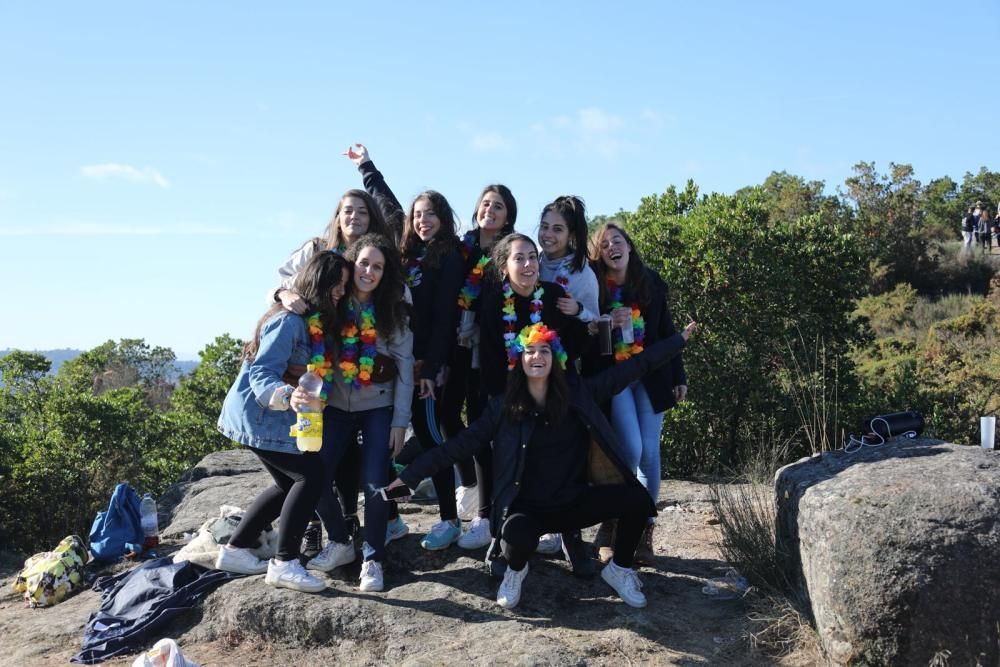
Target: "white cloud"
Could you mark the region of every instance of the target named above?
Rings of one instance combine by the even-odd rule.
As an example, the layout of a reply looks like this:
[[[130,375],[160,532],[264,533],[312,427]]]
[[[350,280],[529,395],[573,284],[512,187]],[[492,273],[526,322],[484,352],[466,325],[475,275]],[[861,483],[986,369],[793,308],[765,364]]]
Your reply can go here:
[[[99,181],[103,181],[114,178],[121,178],[134,182],[154,184],[165,189],[170,188],[170,182],[163,176],[159,170],[148,166],[140,168],[125,164],[113,163],[102,163],[104,164],[87,165],[80,167],[80,174],[86,178]]]
[[[53,236],[61,237],[70,236],[231,236],[237,233],[234,229],[194,223],[181,223],[169,226],[146,226],[123,224],[73,221],[68,222],[13,228],[0,227],[0,237]]]
[[[571,114],[560,114],[543,123],[534,123],[531,127],[537,145],[546,152],[559,157],[567,152],[585,156],[595,156],[607,159],[615,159],[623,153],[633,153],[637,149],[622,138],[629,125],[624,118],[596,107],[582,108]]]
[[[510,150],[510,142],[500,134],[496,132],[485,132],[476,134],[472,139],[471,146],[474,150],[482,152],[487,152],[506,151]]]

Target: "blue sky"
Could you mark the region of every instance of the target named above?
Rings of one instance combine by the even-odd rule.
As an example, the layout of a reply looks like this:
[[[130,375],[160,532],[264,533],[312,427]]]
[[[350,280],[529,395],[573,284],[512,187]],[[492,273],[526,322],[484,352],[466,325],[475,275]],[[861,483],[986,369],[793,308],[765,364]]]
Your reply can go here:
[[[837,187],[858,160],[912,163],[921,180],[1000,166],[1000,2],[642,3],[574,2],[294,3],[292,10],[269,3],[0,3],[0,277],[10,299],[0,330],[0,348],[89,348],[110,338],[139,337],[190,359],[218,334],[249,335],[287,253],[324,228],[342,191],[360,185],[357,172],[341,153],[350,142],[363,141],[403,202],[429,187],[444,192],[467,226],[476,195],[487,182],[504,182],[518,197],[520,230],[533,234],[541,207],[559,194],[580,194],[593,214],[635,208],[641,197],[693,178],[704,191],[730,192],[784,170]]]

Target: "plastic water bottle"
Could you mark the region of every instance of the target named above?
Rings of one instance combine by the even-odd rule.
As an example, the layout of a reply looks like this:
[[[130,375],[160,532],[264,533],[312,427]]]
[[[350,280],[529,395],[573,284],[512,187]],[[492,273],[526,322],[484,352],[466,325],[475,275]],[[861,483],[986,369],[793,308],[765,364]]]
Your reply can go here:
[[[315,452],[321,450],[323,432],[321,394],[324,380],[315,372],[315,366],[311,364],[306,367],[308,371],[300,377],[298,385],[306,391],[314,399],[318,409],[313,405],[308,406],[298,413],[296,423],[292,428],[290,435],[296,437],[297,448],[304,452]]]
[[[140,504],[140,520],[143,533],[143,541],[142,545],[144,550],[149,550],[157,548],[159,544],[157,507],[155,502],[150,493],[146,493],[143,497]]]

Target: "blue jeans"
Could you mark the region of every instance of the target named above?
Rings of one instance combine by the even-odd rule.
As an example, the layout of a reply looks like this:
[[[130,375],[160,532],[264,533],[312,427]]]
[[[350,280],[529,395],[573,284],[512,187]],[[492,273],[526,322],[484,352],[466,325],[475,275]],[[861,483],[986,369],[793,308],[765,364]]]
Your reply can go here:
[[[624,449],[621,453],[628,468],[637,473],[638,478],[655,502],[658,498],[661,475],[660,462],[660,435],[664,413],[655,413],[642,381],[637,381],[612,398],[611,413],[611,421]]]
[[[330,539],[342,543],[348,541],[348,531],[339,502],[331,490],[339,463],[349,448],[356,445],[356,433],[361,430],[363,444],[361,451],[361,487],[364,493],[364,560],[383,561],[388,511],[388,505],[377,494],[378,489],[388,484],[390,457],[389,438],[393,408],[386,407],[356,412],[347,412],[329,406],[324,410],[323,443],[320,453],[324,468],[324,482],[317,509]]]

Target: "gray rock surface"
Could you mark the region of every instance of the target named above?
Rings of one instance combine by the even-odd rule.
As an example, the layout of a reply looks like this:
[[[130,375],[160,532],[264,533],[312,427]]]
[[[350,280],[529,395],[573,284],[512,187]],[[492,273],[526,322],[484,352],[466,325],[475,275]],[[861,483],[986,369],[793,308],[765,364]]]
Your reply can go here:
[[[782,468],[776,476],[778,550],[784,553],[787,574],[807,596],[827,658],[835,664],[926,665],[936,656],[949,658],[948,664],[997,664],[1000,659],[1000,570],[995,563],[1000,547],[1000,453],[928,439],[895,439],[884,445],[849,453],[841,451],[814,456]]]
[[[273,589],[259,575],[228,582],[210,593],[202,604],[177,620],[164,634],[178,640],[188,658],[205,665],[335,664],[470,665],[509,664],[538,665],[706,664],[743,665],[776,664],[772,660],[753,655],[746,642],[746,606],[742,600],[719,601],[701,593],[708,580],[722,576],[728,567],[718,556],[707,485],[667,480],[663,485],[655,543],[658,556],[655,568],[643,568],[640,574],[650,606],[637,610],[624,605],[600,579],[584,582],[572,576],[563,559],[534,558],[519,607],[509,612],[495,604],[497,583],[481,567],[482,550],[467,552],[454,547],[437,553],[420,549],[419,539],[438,519],[436,505],[407,503],[400,508],[412,534],[389,545],[386,566],[386,592],[364,594],[357,589],[359,562],[339,569],[327,577],[329,588],[317,596]],[[231,451],[209,455],[158,500],[165,553],[180,547],[173,539],[194,530],[222,504],[246,505],[270,480],[251,452]],[[11,571],[0,573],[0,665],[63,665],[77,649],[88,615],[99,606],[99,595],[87,590],[52,609],[26,609],[10,592]],[[130,659],[120,658],[111,664],[130,664]]]

